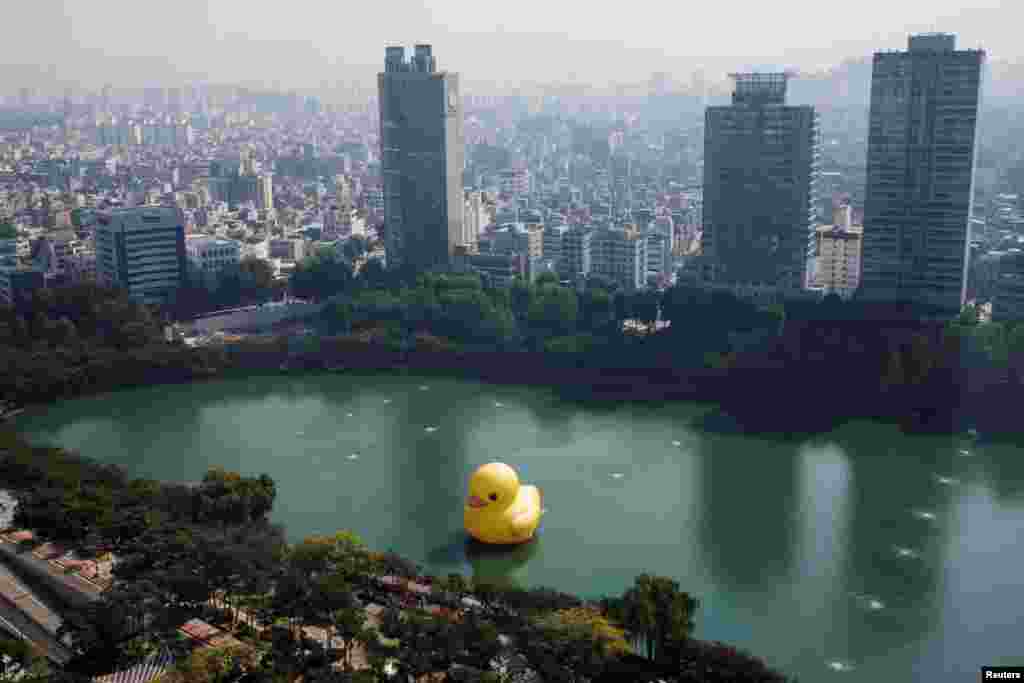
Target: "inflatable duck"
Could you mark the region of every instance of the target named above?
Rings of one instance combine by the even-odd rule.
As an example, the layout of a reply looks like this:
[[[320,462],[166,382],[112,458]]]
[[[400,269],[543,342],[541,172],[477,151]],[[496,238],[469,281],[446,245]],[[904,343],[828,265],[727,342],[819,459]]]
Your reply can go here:
[[[519,544],[530,540],[538,527],[542,513],[542,494],[536,486],[521,486],[516,472],[507,464],[494,462],[479,467],[470,478],[468,498],[464,510],[464,525],[467,533],[481,542],[491,544]]]

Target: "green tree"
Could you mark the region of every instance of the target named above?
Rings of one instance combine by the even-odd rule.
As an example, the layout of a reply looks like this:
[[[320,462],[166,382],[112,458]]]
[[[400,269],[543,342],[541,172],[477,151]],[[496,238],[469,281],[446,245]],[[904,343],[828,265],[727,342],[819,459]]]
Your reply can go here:
[[[536,279],[534,283],[536,287],[555,285],[559,285],[559,280],[556,274],[550,272],[546,272],[539,275]]]
[[[377,637],[376,631],[367,627],[367,614],[362,607],[354,606],[336,610],[332,614],[332,622],[333,632],[342,642],[342,658],[343,666],[346,671],[352,671],[351,655],[357,644],[366,644]]]
[[[614,324],[616,317],[613,297],[608,290],[589,286],[579,296],[579,317],[581,326],[590,331],[604,331]]]
[[[45,680],[46,668],[44,657],[29,642],[22,640],[5,638],[0,640],[0,681],[21,681],[25,682]]]
[[[528,314],[529,326],[534,331],[547,336],[567,335],[572,334],[575,330],[578,314],[578,304],[575,292],[568,288],[555,285],[545,285],[534,288],[531,293]]]
[[[980,316],[977,306],[973,305],[966,305],[961,312],[958,318],[958,323],[963,326],[973,326],[979,324]]]
[[[657,661],[669,659],[688,638],[694,626],[693,617],[700,602],[679,589],[679,584],[671,578],[642,574],[635,579],[634,585],[618,600],[611,600],[604,603],[607,616],[621,623],[633,637],[637,645],[642,646],[648,658]]]

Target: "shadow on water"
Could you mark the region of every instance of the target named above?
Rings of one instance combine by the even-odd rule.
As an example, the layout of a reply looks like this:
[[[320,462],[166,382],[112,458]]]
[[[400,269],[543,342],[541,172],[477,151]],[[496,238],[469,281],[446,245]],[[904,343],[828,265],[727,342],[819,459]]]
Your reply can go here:
[[[543,542],[540,533],[529,542],[511,546],[500,546],[481,543],[460,530],[451,533],[444,543],[430,550],[427,556],[428,563],[433,567],[456,567],[468,564],[472,571],[472,578],[474,582],[505,588],[528,588],[522,575],[522,571],[530,561],[539,557]]]

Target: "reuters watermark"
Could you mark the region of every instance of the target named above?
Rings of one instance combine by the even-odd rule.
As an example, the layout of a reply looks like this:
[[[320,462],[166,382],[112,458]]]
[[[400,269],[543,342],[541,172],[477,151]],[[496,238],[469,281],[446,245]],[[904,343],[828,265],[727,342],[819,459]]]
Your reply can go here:
[[[1024,667],[1011,666],[997,667],[982,667],[982,681],[1024,681]]]

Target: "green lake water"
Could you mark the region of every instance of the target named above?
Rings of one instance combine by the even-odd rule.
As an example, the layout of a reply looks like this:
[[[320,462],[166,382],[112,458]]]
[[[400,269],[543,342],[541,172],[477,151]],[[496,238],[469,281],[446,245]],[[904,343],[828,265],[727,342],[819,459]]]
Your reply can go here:
[[[15,425],[34,441],[59,444],[99,460],[124,465],[133,475],[180,481],[198,480],[211,465],[274,477],[279,491],[273,515],[294,539],[348,527],[376,549],[392,549],[438,574],[453,571],[523,585],[543,585],[587,596],[621,593],[643,571],[672,576],[701,602],[696,636],[745,648],[802,681],[974,681],[982,665],[1024,664],[1024,450],[1010,446],[977,444],[967,436],[906,436],[893,426],[859,422],[809,440],[788,442],[740,435],[705,433],[697,425],[710,406],[687,403],[586,405],[562,401],[548,390],[433,377],[316,375],[269,377],[143,388],[62,403],[22,415]],[[523,482],[541,486],[547,510],[537,541],[504,554],[467,554],[461,524],[465,480],[476,466],[496,459],[515,466]]]

